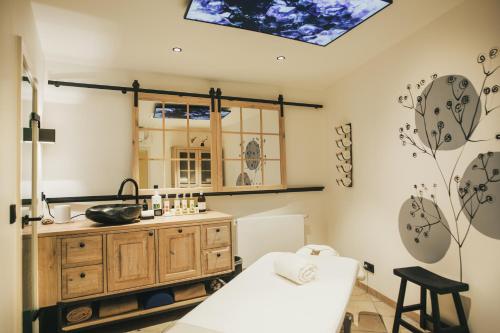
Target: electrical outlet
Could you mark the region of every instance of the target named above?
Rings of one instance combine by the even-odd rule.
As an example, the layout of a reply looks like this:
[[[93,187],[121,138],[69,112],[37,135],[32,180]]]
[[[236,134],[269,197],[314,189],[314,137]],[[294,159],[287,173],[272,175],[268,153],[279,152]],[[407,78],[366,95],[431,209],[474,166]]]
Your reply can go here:
[[[374,264],[372,264],[368,262],[365,261],[363,267],[365,270],[374,274]]]

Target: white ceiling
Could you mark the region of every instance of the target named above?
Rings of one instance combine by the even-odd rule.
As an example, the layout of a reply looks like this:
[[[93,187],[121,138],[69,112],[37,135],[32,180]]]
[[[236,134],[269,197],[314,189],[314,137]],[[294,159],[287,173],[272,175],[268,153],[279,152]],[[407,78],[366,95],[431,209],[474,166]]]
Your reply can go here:
[[[33,0],[33,11],[50,72],[57,73],[57,64],[97,67],[112,70],[121,69],[152,72],[195,77],[211,80],[244,82],[288,86],[306,86],[310,88],[324,88],[390,46],[403,39],[459,4],[463,0],[395,0],[392,5],[328,46],[322,47],[254,32],[185,20],[183,18],[188,0],[73,0]],[[174,53],[170,50],[175,46],[183,47],[183,53]],[[286,56],[286,62],[275,61],[278,55]]]

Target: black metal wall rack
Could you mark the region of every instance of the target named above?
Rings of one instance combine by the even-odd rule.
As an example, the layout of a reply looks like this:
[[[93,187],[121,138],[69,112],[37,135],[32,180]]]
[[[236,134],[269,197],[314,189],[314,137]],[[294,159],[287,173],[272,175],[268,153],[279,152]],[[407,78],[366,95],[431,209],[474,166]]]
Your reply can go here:
[[[234,191],[230,192],[207,192],[203,194],[206,196],[236,196],[241,195],[264,194],[292,193],[303,192],[319,192],[324,190],[325,186],[305,186],[303,187],[291,187],[283,189],[263,190]],[[50,204],[85,202],[94,202],[117,201],[133,200],[136,197],[132,195],[124,195],[120,196],[116,195],[96,195],[94,196],[83,196],[61,197],[46,197],[45,201]],[[31,199],[22,199],[22,206],[31,205]],[[152,195],[140,195],[139,200],[150,199]],[[169,194],[168,198],[175,198],[175,194]],[[198,196],[197,192],[192,195]],[[165,198],[165,194],[160,195]]]

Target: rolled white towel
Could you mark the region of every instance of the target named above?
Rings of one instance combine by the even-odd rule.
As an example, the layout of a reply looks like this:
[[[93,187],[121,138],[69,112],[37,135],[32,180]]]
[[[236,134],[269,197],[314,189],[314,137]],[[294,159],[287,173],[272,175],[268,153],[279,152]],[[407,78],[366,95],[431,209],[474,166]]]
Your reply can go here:
[[[310,282],[315,279],[316,274],[317,270],[317,266],[311,263],[303,256],[292,253],[284,253],[277,257],[274,262],[274,267],[275,273],[292,281],[298,284],[302,284]]]
[[[308,244],[299,249],[296,253],[298,254],[305,255],[327,256],[339,256],[339,253],[331,247],[326,245],[325,245]]]

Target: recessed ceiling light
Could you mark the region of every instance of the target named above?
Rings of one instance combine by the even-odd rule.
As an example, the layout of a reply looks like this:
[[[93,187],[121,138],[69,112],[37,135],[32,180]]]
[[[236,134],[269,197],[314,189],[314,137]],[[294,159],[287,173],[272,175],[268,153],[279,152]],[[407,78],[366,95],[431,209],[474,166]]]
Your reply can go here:
[[[174,47],[173,49],[172,47],[172,51],[178,53],[182,52],[182,48],[178,47]]]
[[[286,57],[284,56],[279,56],[276,58],[278,61],[282,61],[286,60]]]

